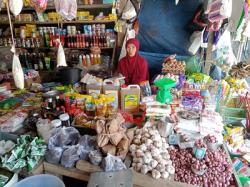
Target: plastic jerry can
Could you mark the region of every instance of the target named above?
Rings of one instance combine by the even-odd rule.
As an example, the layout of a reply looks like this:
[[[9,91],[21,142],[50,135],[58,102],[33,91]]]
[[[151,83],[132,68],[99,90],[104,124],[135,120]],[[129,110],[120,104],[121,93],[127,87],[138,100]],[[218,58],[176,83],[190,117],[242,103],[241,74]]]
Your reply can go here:
[[[133,113],[139,112],[140,96],[140,86],[138,85],[129,85],[129,86],[125,88],[121,88],[121,110],[126,112]]]

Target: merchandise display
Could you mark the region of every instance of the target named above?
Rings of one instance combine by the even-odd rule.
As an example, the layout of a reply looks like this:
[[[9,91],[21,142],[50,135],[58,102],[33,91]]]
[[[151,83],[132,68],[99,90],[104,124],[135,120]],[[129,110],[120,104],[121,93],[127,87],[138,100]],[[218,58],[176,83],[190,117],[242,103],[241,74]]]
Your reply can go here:
[[[208,3],[208,10],[197,9],[191,25],[199,28],[196,34],[195,28],[190,29],[195,33],[191,38],[199,35],[199,53],[189,58],[185,52],[181,55],[175,52],[178,45],[189,46],[185,43],[169,45],[173,49],[165,55],[144,54],[145,45],[142,41],[149,37],[140,32],[136,33],[133,27],[144,24],[133,23],[135,20],[121,20],[130,12],[137,13],[136,3],[129,0],[126,4],[121,0],[110,1],[106,0],[23,0],[18,5],[15,0],[0,1],[1,14],[0,19],[0,52],[4,49],[11,48],[12,54],[0,53],[9,66],[0,64],[0,187],[11,182],[12,175],[20,175],[19,179],[38,174],[49,173],[59,176],[65,176],[85,181],[95,181],[98,187],[99,183],[94,178],[104,173],[102,181],[111,181],[118,180],[121,186],[125,185],[122,181],[130,179],[134,186],[146,187],[159,186],[194,186],[215,187],[246,186],[250,184],[250,85],[247,79],[250,75],[249,61],[240,59],[240,51],[243,46],[239,47],[237,61],[230,58],[233,42],[227,42],[223,45],[225,38],[220,42],[220,35],[230,34],[238,37],[239,33],[234,33],[227,29],[225,23],[233,13],[230,1],[218,0]],[[247,0],[243,8],[242,23],[247,19],[249,3]],[[221,76],[217,77],[213,71],[219,63],[223,64]],[[146,44],[155,46],[155,50],[166,48],[162,45],[165,41]],[[249,32],[240,22],[236,32]],[[147,28],[152,38],[159,32]],[[119,52],[127,55],[119,60]],[[212,31],[215,38],[208,39]],[[181,6],[183,2],[176,2],[176,6]],[[172,31],[170,25],[168,31]]]

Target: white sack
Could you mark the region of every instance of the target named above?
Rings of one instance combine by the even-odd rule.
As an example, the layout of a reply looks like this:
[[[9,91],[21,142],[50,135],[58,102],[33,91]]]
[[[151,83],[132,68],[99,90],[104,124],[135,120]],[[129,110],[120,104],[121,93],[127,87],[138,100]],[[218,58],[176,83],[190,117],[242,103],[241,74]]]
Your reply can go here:
[[[14,80],[16,87],[20,89],[24,89],[24,75],[23,70],[20,63],[19,57],[15,54],[14,53],[12,67],[12,72]]]
[[[15,16],[19,15],[23,7],[23,0],[9,0],[9,4],[10,10],[14,15]]]
[[[65,55],[64,50],[60,42],[59,45],[59,46],[57,54],[57,67],[62,66],[67,66]]]

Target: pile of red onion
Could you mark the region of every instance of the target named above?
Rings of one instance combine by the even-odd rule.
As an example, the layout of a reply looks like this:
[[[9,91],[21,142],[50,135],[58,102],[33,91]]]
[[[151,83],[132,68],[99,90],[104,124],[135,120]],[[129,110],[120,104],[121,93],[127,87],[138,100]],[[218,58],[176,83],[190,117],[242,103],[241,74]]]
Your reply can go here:
[[[175,173],[174,177],[175,181],[196,185],[207,187],[211,186],[222,187],[236,184],[235,183],[231,167],[227,159],[227,156],[224,151],[220,148],[214,152],[207,150],[205,157],[201,160],[197,160],[193,157],[192,153],[192,149],[183,149],[175,148],[171,146],[169,149],[170,157],[172,161],[175,168]],[[201,176],[197,175],[192,172],[191,167],[192,163],[198,165],[194,167],[199,169],[206,168],[206,172]]]
[[[204,137],[204,140],[208,143],[217,143],[217,138],[215,136],[211,135],[206,135],[208,136]]]
[[[198,148],[207,148],[207,146],[203,141],[202,139],[197,139],[199,140],[196,140],[194,145]]]

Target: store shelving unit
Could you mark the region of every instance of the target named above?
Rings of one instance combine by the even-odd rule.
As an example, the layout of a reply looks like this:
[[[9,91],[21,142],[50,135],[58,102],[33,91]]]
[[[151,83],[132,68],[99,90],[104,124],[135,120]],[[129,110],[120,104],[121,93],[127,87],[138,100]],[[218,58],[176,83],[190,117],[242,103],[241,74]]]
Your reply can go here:
[[[83,25],[98,24],[105,24],[107,29],[108,28],[114,28],[115,24],[115,20],[102,19],[90,20],[80,20],[76,19],[72,21],[62,20],[59,21],[61,25],[65,28],[69,25],[73,25],[79,27],[77,28],[82,28]],[[100,12],[111,13],[111,11],[113,4],[103,4],[99,3],[101,4],[83,5],[81,4],[77,6],[78,11],[90,11],[95,16],[97,16],[99,11]],[[12,22],[14,28],[17,28],[27,24],[37,25],[39,27],[47,27],[45,26],[52,27],[50,26],[57,27],[58,25],[58,21],[17,21],[17,19],[13,19]],[[48,47],[43,46],[39,47],[16,47],[20,50],[25,50],[31,53],[35,51],[43,52],[48,53],[52,51],[56,51],[57,47]],[[101,51],[110,56],[111,61],[109,62],[113,65],[114,61],[116,45],[116,41],[115,44],[111,47],[100,47]],[[81,52],[86,51],[86,52],[90,50],[90,48],[73,48],[65,46],[64,49],[70,50],[74,50],[74,51],[78,50]],[[23,7],[21,14],[22,13],[33,13],[35,12],[34,8],[30,7]],[[1,21],[0,24],[0,28],[3,27],[7,28],[9,26],[9,22],[7,21]],[[55,11],[55,7],[53,6],[48,6],[44,12],[48,12]],[[7,14],[7,9],[3,7],[0,13],[3,14]],[[5,47],[0,47],[0,48],[4,48]]]

